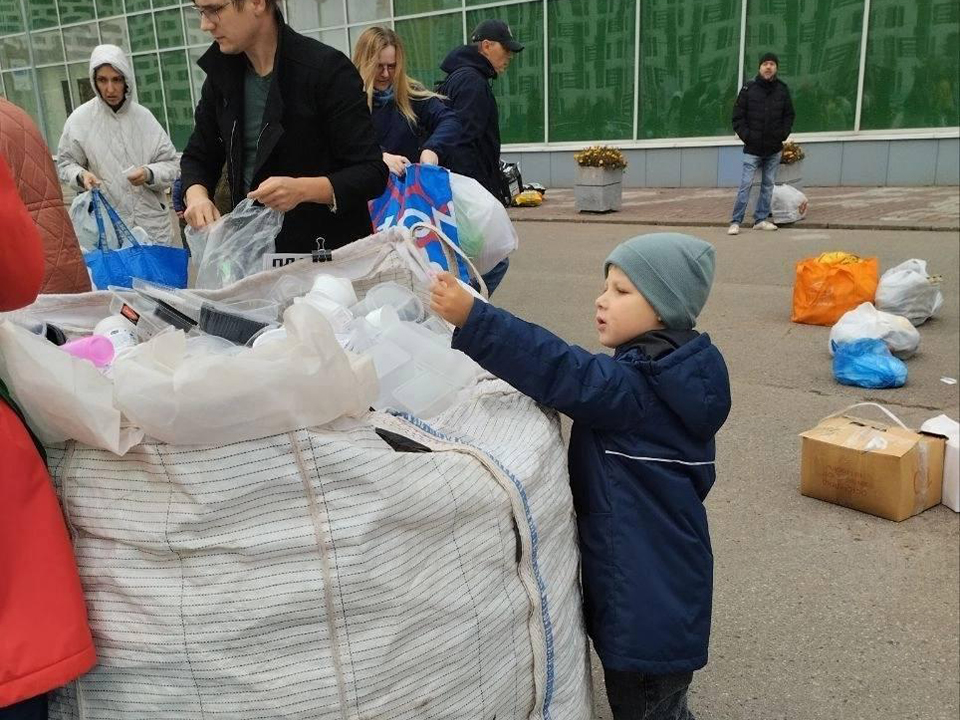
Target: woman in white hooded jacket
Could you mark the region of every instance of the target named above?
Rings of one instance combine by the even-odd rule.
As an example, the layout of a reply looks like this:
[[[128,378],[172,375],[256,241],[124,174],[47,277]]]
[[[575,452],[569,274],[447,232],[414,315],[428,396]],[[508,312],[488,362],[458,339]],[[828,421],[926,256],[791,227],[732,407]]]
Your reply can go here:
[[[140,226],[154,243],[173,244],[173,228],[164,190],[171,186],[179,173],[177,153],[168,135],[150,111],[133,100],[133,72],[127,56],[118,46],[106,44],[94,48],[89,63],[89,73],[95,96],[75,110],[66,121],[58,149],[57,167],[61,181],[84,190],[99,186],[128,227]]]

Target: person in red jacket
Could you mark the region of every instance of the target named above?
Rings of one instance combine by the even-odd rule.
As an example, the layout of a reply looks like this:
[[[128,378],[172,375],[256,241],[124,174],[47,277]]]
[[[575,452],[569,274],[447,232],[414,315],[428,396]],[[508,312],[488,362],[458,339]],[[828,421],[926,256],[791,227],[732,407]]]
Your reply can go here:
[[[83,594],[68,533],[39,445],[35,442],[0,378],[0,569],[0,720],[34,720],[47,718],[46,693],[88,671],[96,662]],[[0,156],[0,279],[0,312],[13,310],[33,302],[41,286],[44,269],[43,248],[39,232],[19,196],[4,158]]]

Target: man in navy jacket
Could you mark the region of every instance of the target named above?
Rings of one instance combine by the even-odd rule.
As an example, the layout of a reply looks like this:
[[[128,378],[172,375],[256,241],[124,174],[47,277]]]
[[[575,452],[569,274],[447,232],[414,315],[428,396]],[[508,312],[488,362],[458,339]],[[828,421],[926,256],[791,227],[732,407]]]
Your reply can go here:
[[[463,133],[453,169],[457,173],[474,178],[496,197],[508,205],[510,201],[499,167],[501,145],[497,102],[489,81],[506,71],[515,53],[523,50],[524,46],[514,39],[508,25],[500,20],[487,20],[480,23],[471,36],[471,44],[458,47],[450,52],[441,64],[441,70],[448,74],[438,87],[438,91],[447,97],[450,105],[457,113],[463,126]]]

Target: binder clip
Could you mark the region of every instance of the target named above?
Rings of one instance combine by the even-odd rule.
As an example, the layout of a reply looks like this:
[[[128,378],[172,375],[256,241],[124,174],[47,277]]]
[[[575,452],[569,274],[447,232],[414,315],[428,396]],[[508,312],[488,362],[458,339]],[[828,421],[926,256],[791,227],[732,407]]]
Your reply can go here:
[[[332,251],[325,249],[325,243],[326,241],[324,237],[318,236],[315,240],[317,247],[311,254],[312,256],[312,262],[316,263],[332,261]]]

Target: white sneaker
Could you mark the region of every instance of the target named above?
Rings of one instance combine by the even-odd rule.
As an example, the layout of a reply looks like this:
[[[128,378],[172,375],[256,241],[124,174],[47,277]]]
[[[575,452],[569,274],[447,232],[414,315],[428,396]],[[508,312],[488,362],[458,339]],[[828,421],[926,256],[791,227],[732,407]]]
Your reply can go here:
[[[779,229],[774,223],[764,220],[756,224],[753,226],[753,230],[775,231]]]
[[[731,223],[727,231],[727,235],[735,235],[739,234],[740,228],[739,224],[735,223]]]

